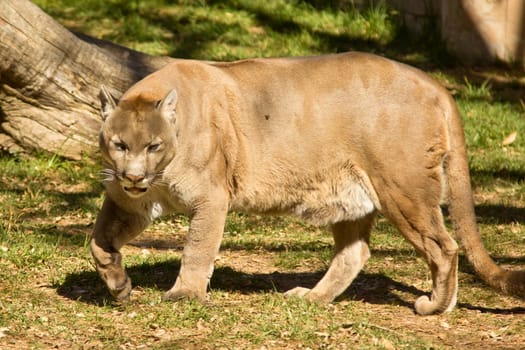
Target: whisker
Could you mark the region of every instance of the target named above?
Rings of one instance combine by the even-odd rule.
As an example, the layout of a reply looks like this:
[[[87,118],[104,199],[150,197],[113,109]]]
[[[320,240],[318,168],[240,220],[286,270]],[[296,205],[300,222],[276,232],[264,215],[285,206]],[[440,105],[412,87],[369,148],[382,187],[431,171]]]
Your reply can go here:
[[[164,189],[167,187],[169,187],[169,182],[161,178],[157,178],[159,179],[154,179],[151,183],[151,187],[159,189]]]
[[[153,181],[151,184],[152,187],[155,187],[160,188],[169,186],[169,183],[165,181]]]
[[[152,186],[165,186],[169,184],[169,182],[163,178],[164,172],[165,174],[164,169],[153,174],[153,177],[151,183]]]
[[[110,168],[104,168],[106,169],[102,169],[99,173],[99,177],[101,182],[110,182],[116,179],[116,171]]]

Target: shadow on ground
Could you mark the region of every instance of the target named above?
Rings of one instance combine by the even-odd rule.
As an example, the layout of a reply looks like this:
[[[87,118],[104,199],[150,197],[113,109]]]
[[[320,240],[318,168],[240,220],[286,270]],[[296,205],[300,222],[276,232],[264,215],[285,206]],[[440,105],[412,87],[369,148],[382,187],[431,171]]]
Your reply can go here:
[[[278,292],[282,293],[296,286],[311,288],[320,280],[325,271],[301,273],[288,272],[284,273],[277,272],[257,274],[249,274],[227,267],[219,267],[215,271],[210,284],[213,290],[245,294]],[[393,280],[382,274],[361,272],[351,285],[336,301],[347,300],[357,300],[372,304],[381,305],[391,304],[413,309],[413,300],[427,293],[417,288]],[[57,290],[58,294],[66,298],[90,304],[101,306],[113,303],[111,296],[95,271],[86,271],[82,272],[69,274],[63,283],[54,286]],[[180,266],[180,260],[172,260],[172,261],[132,266],[127,269],[135,289],[152,288],[167,291],[173,284]],[[509,309],[489,308],[463,303],[459,303],[457,307],[486,313],[499,314],[525,314],[525,308],[518,307]]]

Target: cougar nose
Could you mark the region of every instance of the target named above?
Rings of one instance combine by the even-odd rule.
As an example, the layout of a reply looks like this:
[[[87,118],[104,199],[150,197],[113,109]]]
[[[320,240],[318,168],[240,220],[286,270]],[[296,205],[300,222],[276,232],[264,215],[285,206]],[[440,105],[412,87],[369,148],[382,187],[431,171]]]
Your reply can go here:
[[[135,184],[140,182],[146,178],[142,175],[140,175],[126,174],[125,177],[127,179],[133,183]]]

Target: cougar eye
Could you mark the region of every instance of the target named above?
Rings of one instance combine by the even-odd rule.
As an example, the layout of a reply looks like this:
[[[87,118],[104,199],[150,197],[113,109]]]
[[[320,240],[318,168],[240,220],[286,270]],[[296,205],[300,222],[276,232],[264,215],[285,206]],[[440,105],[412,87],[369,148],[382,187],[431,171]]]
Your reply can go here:
[[[159,144],[161,143],[154,143],[156,144],[151,144],[147,147],[147,151],[151,153],[154,152],[158,151],[159,150],[161,145]]]
[[[115,142],[113,143],[116,150],[122,152],[126,151],[128,148],[126,144],[121,142]]]

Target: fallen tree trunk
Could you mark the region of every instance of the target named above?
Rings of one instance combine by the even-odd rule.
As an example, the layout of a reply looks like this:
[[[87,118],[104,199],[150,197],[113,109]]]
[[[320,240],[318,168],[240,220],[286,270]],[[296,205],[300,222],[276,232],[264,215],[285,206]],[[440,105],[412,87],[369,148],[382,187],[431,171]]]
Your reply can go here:
[[[97,135],[100,125],[98,92],[102,83],[118,94],[123,92],[133,83],[167,63],[171,58],[151,56],[100,40],[81,35],[75,35],[59,24],[28,0],[0,0],[0,87],[0,148],[13,153],[39,149],[55,153],[68,158],[80,159],[83,153],[92,153],[97,147]]]

